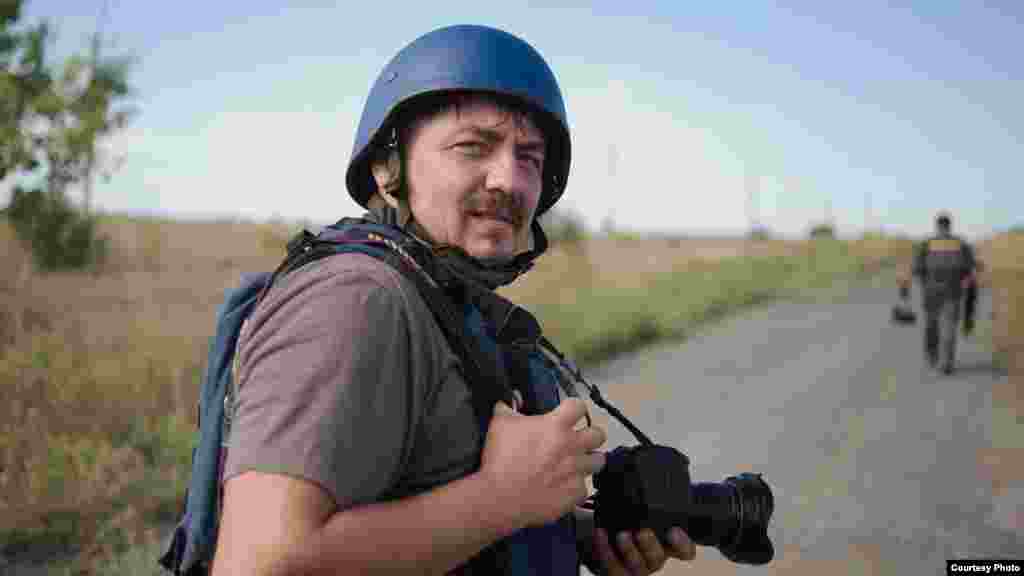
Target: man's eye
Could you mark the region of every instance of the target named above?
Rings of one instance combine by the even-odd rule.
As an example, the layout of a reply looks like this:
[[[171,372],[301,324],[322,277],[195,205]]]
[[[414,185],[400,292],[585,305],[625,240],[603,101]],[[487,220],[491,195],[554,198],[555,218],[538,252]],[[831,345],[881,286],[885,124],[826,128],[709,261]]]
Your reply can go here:
[[[532,163],[538,169],[542,168],[543,164],[543,159],[539,157],[534,155],[527,154],[523,156],[527,161]]]
[[[483,143],[475,141],[467,141],[456,144],[456,148],[457,148],[463,151],[476,154],[482,152],[484,148]]]

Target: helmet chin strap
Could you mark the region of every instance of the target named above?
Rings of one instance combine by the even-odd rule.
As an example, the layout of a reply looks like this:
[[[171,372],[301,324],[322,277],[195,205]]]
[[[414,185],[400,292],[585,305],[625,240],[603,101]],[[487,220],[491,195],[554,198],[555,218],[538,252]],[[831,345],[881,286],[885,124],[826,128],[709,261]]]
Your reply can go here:
[[[397,206],[389,202],[371,202],[369,216],[376,222],[397,227],[430,249],[431,253],[459,277],[477,284],[481,284],[492,290],[510,283],[532,268],[535,260],[547,250],[548,241],[544,232],[537,219],[532,220],[530,228],[531,234],[530,249],[510,257],[477,258],[472,256],[460,247],[451,245],[437,245],[426,239],[419,226],[407,211],[403,213],[401,206],[405,203],[395,198]]]

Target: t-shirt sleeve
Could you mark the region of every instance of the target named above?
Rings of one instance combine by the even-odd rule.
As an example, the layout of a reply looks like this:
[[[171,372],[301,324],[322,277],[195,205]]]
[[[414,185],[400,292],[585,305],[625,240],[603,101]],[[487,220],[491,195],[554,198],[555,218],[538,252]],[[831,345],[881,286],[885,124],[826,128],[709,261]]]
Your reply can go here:
[[[376,501],[395,484],[410,454],[430,368],[413,364],[407,297],[385,270],[375,270],[363,264],[348,268],[335,262],[330,265],[312,264],[309,270],[298,270],[282,288],[273,290],[249,320],[240,337],[237,410],[230,433],[224,480],[248,470],[288,475],[314,482],[330,493],[340,510]],[[344,260],[359,263],[358,256]]]

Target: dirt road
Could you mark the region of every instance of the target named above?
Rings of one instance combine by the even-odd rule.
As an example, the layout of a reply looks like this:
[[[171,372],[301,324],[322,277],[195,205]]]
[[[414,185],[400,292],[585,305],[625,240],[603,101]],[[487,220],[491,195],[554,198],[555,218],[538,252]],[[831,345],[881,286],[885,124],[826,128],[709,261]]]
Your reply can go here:
[[[693,481],[717,481],[739,471],[761,471],[773,489],[777,504],[770,534],[776,546],[776,560],[767,567],[736,567],[712,548],[700,547],[695,563],[667,565],[664,574],[945,574],[945,559],[972,557],[1024,558],[1024,478],[992,478],[991,455],[1019,456],[1024,448],[1024,415],[994,398],[993,390],[1010,385],[1006,376],[991,367],[991,356],[975,339],[961,339],[958,372],[948,377],[924,368],[921,326],[894,326],[887,319],[896,292],[890,279],[881,276],[870,283],[821,297],[757,308],[709,328],[682,344],[660,346],[591,371],[589,376],[620,409],[657,442],[673,446],[690,456]],[[598,421],[610,432],[607,447],[636,443],[627,430],[594,406]],[[989,321],[989,302],[983,293],[978,325]]]

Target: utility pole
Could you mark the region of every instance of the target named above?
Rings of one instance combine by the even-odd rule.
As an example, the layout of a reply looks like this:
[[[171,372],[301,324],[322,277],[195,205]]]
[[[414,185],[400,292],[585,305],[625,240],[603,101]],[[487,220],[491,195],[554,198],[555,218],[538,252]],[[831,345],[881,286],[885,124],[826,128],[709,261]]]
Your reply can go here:
[[[608,180],[607,185],[613,189],[616,184],[617,166],[619,158],[619,153],[616,145],[613,141],[608,148]],[[604,228],[603,233],[612,234],[615,225],[614,218],[614,208],[611,208],[606,215],[602,228]],[[612,197],[616,197],[613,193]]]
[[[617,169],[618,155],[618,151],[616,145],[610,142],[609,146],[608,169],[608,175],[610,181],[615,178]]]
[[[872,230],[871,221],[871,205],[872,199],[870,187],[865,187],[865,199],[864,230],[865,236]]]
[[[748,228],[748,234],[752,235],[756,230],[759,224],[759,217],[757,211],[757,199],[759,184],[759,177],[748,168],[745,180],[746,193],[746,208]]]

